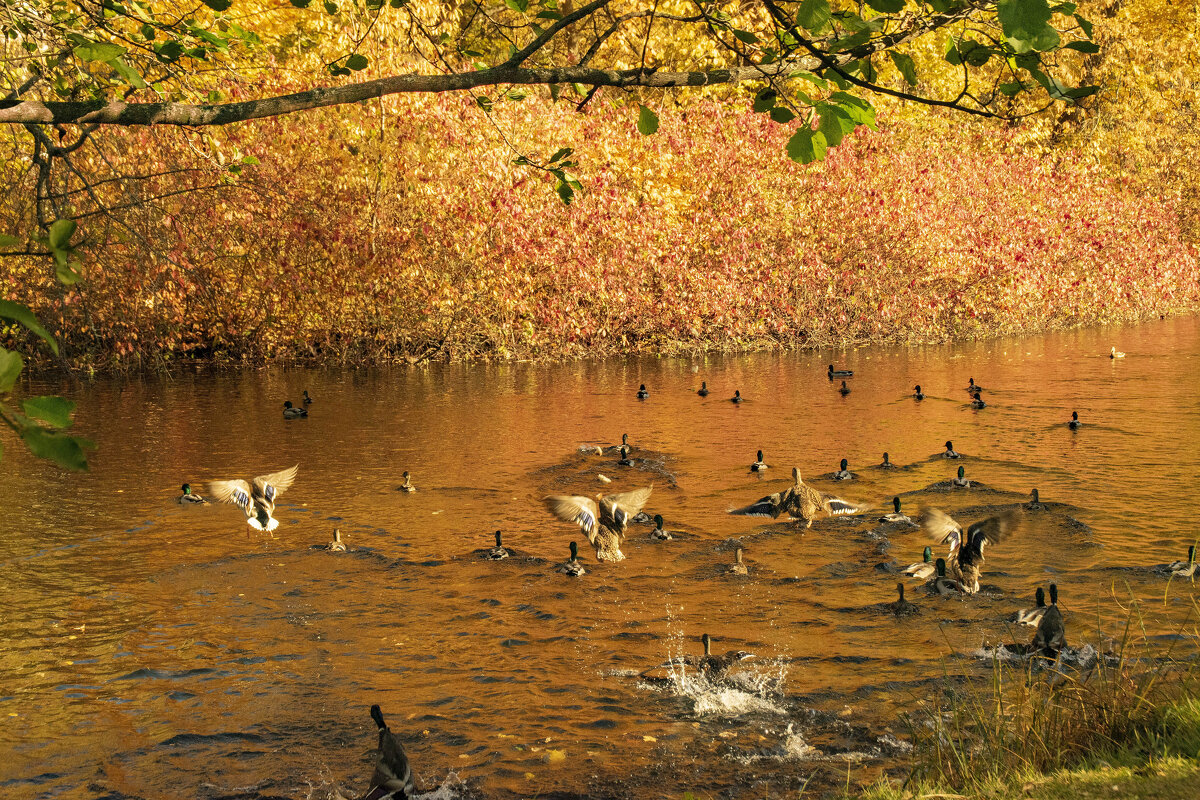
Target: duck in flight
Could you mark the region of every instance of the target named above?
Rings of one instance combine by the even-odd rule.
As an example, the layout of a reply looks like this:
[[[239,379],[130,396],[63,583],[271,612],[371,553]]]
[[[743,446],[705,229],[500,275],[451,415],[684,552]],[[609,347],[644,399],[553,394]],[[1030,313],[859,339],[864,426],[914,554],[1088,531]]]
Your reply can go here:
[[[563,521],[577,524],[594,547],[598,561],[624,561],[625,556],[620,549],[629,521],[640,512],[652,493],[653,485],[623,493],[605,495],[596,495],[595,499],[582,496],[547,496],[544,501],[552,514]]]
[[[921,525],[927,534],[950,546],[948,561],[951,575],[956,579],[966,594],[976,594],[979,590],[979,579],[984,561],[984,551],[987,546],[999,543],[1003,537],[1012,533],[1016,529],[1017,519],[1015,512],[1011,511],[973,523],[964,530],[961,524],[937,508],[926,508],[921,517]]]
[[[210,483],[210,491],[217,500],[234,504],[242,508],[248,525],[255,530],[270,532],[278,527],[278,520],[273,517],[276,499],[289,488],[295,480],[298,469],[298,464],[291,468],[274,473],[258,476],[249,483],[241,479],[217,481]]]

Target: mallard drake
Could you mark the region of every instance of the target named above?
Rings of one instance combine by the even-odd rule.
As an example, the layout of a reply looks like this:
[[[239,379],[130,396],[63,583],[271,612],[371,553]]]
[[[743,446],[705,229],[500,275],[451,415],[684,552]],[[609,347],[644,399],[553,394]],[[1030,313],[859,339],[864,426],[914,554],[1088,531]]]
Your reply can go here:
[[[967,393],[973,395],[978,393],[984,390],[983,387],[977,385],[972,376],[969,380],[969,384],[966,388]]]
[[[401,744],[385,723],[379,705],[373,705],[370,710],[371,717],[377,723],[379,736],[375,765],[368,792],[361,800],[411,800],[416,794],[416,790],[407,756]]]
[[[973,408],[978,409],[982,409],[987,407],[987,403],[982,399],[980,393],[976,392],[973,396],[971,404]]]
[[[913,398],[919,401],[925,399],[925,396],[922,390],[921,385],[917,384],[914,388]]]
[[[904,573],[920,580],[928,580],[936,574],[936,565],[932,558],[932,548],[929,546],[925,546],[923,552],[923,561],[912,564],[904,569]]]
[[[1037,627],[1046,611],[1046,604],[1045,593],[1042,587],[1038,586],[1036,590],[1035,597],[1035,606],[1032,608],[1020,610],[1016,613],[1015,620],[1017,624],[1033,627]],[[1053,594],[1056,598],[1057,592],[1056,585],[1052,584],[1051,587]]]
[[[309,416],[306,409],[294,407],[290,400],[284,402],[284,408],[283,415],[286,420],[290,420]]]
[[[207,503],[207,501],[201,496],[192,492],[190,485],[186,483],[181,486],[182,494],[177,498],[177,502],[181,504],[194,504]]]
[[[411,483],[411,475],[407,470],[402,473],[403,482],[397,489],[398,491],[409,492],[414,492],[418,489]]]
[[[818,512],[823,512],[830,516],[860,513],[864,508],[841,498],[820,493],[803,482],[798,468],[793,468],[794,485],[784,490],[762,498],[750,505],[739,509],[729,510],[729,514],[752,516],[769,516],[776,519],[786,511],[791,517],[804,520],[806,529],[811,527],[812,521]]]
[[[948,440],[945,444],[945,449],[941,456],[946,458],[956,459],[962,457],[954,449],[952,441]]]
[[[298,465],[275,473],[254,477],[251,485],[241,479],[210,482],[210,490],[217,500],[232,503],[240,507],[245,513],[248,525],[255,530],[271,532],[278,527],[278,521],[272,516],[276,499],[293,484],[297,473]]]
[[[888,469],[895,468],[895,465],[890,462],[890,457],[888,452],[883,452],[883,459],[881,464],[879,464],[879,468]]]
[[[735,552],[735,559],[733,564],[729,565],[726,569],[727,574],[742,575],[748,575],[748,570],[743,560],[743,548],[738,547]]]
[[[851,370],[842,369],[842,370],[835,369],[833,364],[830,364],[828,368],[828,376],[831,381],[836,377],[851,377],[855,373]]]
[[[1040,503],[1039,492],[1037,488],[1031,489],[1031,498],[1030,502],[1026,503],[1024,507],[1026,510],[1033,511],[1045,510],[1045,505]]]
[[[1171,575],[1181,577],[1192,577],[1196,574],[1197,566],[1195,559],[1195,546],[1189,546],[1188,553],[1188,557],[1186,561],[1174,561],[1168,565]]]
[[[509,549],[503,546],[502,541],[502,534],[500,530],[496,530],[494,535],[495,537],[495,546],[487,550],[484,557],[489,560],[500,560],[508,558],[512,553]]]
[[[926,533],[944,543],[950,543],[949,562],[952,576],[959,582],[964,592],[970,594],[978,593],[980,571],[984,561],[983,553],[986,546],[999,543],[1003,536],[1015,530],[1017,519],[1015,512],[1011,511],[973,523],[964,531],[961,525],[939,509],[927,507],[921,515],[921,524]]]
[[[646,399],[650,396],[649,392],[646,387],[645,384],[641,384],[637,393],[637,399]]]
[[[671,532],[663,529],[664,521],[662,515],[656,514],[653,519],[656,528],[650,533],[650,538],[657,541],[670,541],[674,538]]]
[[[628,433],[622,433],[621,444],[612,446],[606,449],[610,452],[620,453],[624,449],[627,451],[631,451],[635,448],[628,441]]]
[[[834,472],[832,476],[834,480],[846,480],[853,479],[854,475],[848,470],[848,460],[844,458],[840,460],[840,466],[838,471]]]
[[[333,540],[325,546],[325,550],[336,552],[346,552],[347,548],[341,537],[340,529],[335,529],[333,536]]]
[[[1070,430],[1077,430],[1081,425],[1081,424],[1078,418],[1078,414],[1075,410],[1072,413],[1072,418],[1067,424]]]
[[[313,398],[309,394],[308,390],[303,390],[303,404],[308,405],[314,403]]]
[[[578,577],[586,574],[586,570],[582,563],[578,560],[577,547],[576,542],[570,541],[570,558],[561,564],[556,568],[556,572],[573,577]]]
[[[544,499],[548,509],[562,521],[577,523],[595,549],[598,561],[619,561],[625,558],[620,549],[629,520],[640,512],[652,493],[653,485],[624,493],[604,496],[598,494],[595,499],[581,496],[549,496]]]
[[[886,605],[895,616],[906,616],[916,614],[920,612],[919,607],[905,599],[905,585],[901,582],[897,582],[897,590],[899,594],[898,600]]]
[[[849,394],[851,390],[849,388],[845,380],[843,380],[840,387],[838,391],[843,397]]]
[[[1114,345],[1110,351],[1110,359],[1124,358],[1127,355],[1123,352],[1117,351]]]
[[[916,527],[916,523],[901,511],[901,502],[899,497],[895,496],[892,501],[893,511],[884,515],[879,518],[879,523],[898,524]]]
[[[702,637],[704,652],[698,663],[699,670],[711,680],[718,680],[736,663],[754,657],[752,653],[740,650],[731,650],[720,656],[713,656],[711,652],[711,638],[706,632]]]
[[[926,584],[927,593],[943,596],[953,596],[962,594],[962,587],[959,582],[947,576],[945,559],[939,557],[935,562],[933,575]]]
[[[708,396],[709,392],[707,386],[706,381],[702,381],[702,386],[697,392],[698,396],[704,397]]]
[[[1030,655],[1042,657],[1051,660],[1056,660],[1062,649],[1067,646],[1064,622],[1060,609],[1056,603],[1051,603],[1043,613],[1039,622],[1030,646]]]
[[[758,450],[756,456],[756,461],[750,465],[750,470],[755,472],[767,470],[769,467],[763,460],[763,451]]]
[[[730,400],[731,402],[736,404],[744,401],[740,394],[740,390],[735,390],[735,394]]]
[[[951,480],[952,486],[960,488],[970,488],[970,481],[965,476],[965,467],[960,466],[957,472],[957,476]]]
[[[634,466],[634,461],[629,456],[630,449],[627,445],[622,445],[619,450],[620,459],[618,460],[618,464],[622,466]]]

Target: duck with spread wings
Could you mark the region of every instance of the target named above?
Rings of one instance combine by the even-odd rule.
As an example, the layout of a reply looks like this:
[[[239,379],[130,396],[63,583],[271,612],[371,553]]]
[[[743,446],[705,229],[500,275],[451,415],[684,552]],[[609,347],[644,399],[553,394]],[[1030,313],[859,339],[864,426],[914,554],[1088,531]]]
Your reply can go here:
[[[626,558],[620,549],[629,521],[640,512],[648,500],[653,489],[653,485],[623,493],[604,495],[597,495],[594,499],[582,496],[549,496],[544,499],[548,509],[562,521],[577,523],[595,549],[597,561],[619,561]]]
[[[295,479],[298,470],[297,466],[271,474],[257,476],[249,483],[242,479],[215,481],[210,483],[210,491],[219,501],[232,503],[240,507],[246,515],[247,524],[255,530],[271,532],[277,528],[279,523],[273,516],[276,499],[291,486]]]
[[[830,516],[860,513],[864,508],[839,497],[823,494],[804,483],[798,468],[793,468],[794,485],[784,490],[762,498],[756,502],[742,508],[730,510],[729,514],[752,516],[768,516],[776,518],[787,512],[791,517],[804,520],[806,528],[811,527],[813,520],[820,511]]]
[[[1003,537],[1015,531],[1018,517],[1012,510],[971,524],[965,531],[961,525],[948,515],[936,508],[926,508],[921,515],[921,526],[927,534],[950,546],[948,561],[952,577],[957,580],[964,593],[973,594],[979,591],[979,578],[984,559],[984,550],[986,546],[999,543]]]

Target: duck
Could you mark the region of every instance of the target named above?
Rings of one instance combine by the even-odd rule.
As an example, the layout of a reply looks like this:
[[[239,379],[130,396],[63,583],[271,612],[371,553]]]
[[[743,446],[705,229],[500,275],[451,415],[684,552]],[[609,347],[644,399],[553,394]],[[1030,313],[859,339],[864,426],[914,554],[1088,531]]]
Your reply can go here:
[[[699,670],[711,680],[718,680],[736,663],[754,657],[752,653],[740,650],[731,650],[720,656],[713,656],[711,652],[711,637],[706,632],[702,637],[704,652],[698,663]]]
[[[303,405],[309,405],[314,402],[308,391],[309,390],[303,390]]]
[[[341,537],[340,529],[335,529],[332,541],[328,543],[325,547],[326,550],[334,552],[346,552],[347,548]]]
[[[965,478],[965,468],[961,466],[958,469],[957,476],[951,480],[952,486],[960,488],[970,488],[970,481]]]
[[[379,705],[371,705],[370,713],[378,728],[378,743],[374,770],[367,793],[361,800],[410,800],[416,796],[416,790],[409,761],[402,745],[386,724]]]
[[[582,563],[578,559],[577,543],[571,540],[569,549],[570,551],[570,558],[566,561],[558,565],[556,569],[557,572],[571,577],[578,577],[586,574],[586,570]]]
[[[896,466],[890,462],[890,457],[888,452],[884,452],[882,462],[877,466],[884,469],[892,469]]]
[[[1057,660],[1061,650],[1067,646],[1064,622],[1061,612],[1056,602],[1052,602],[1044,611],[1037,625],[1029,650],[1030,655],[1052,660]],[[1056,593],[1052,599],[1056,600]]]
[[[740,390],[735,390],[735,395],[729,400],[733,403],[737,404],[743,402],[743,398],[740,394]]]
[[[646,384],[641,384],[637,393],[637,399],[643,400],[649,398],[650,394],[645,385]]]
[[[845,380],[843,380],[840,387],[838,391],[843,397],[849,394],[851,390],[849,388]]]
[[[976,392],[973,396],[971,404],[973,408],[978,409],[982,409],[987,407],[987,403],[982,399],[980,393]]]
[[[932,548],[929,546],[925,546],[923,552],[923,561],[912,564],[904,569],[904,573],[919,580],[928,580],[936,574],[936,565],[932,558]]]
[[[925,399],[925,396],[922,390],[921,385],[917,384],[914,388],[913,398],[919,401]]]
[[[943,458],[957,459],[962,456],[954,450],[952,441],[947,440],[945,444],[945,451],[941,454]]]
[[[1015,618],[1017,624],[1033,627],[1037,627],[1046,611],[1046,598],[1044,589],[1040,586],[1036,588],[1035,599],[1035,607],[1018,611]],[[1057,593],[1057,588],[1055,584],[1051,584],[1051,588],[1052,596],[1056,603]]]
[[[484,557],[489,560],[500,560],[508,558],[512,555],[512,551],[502,545],[502,534],[500,530],[496,530],[494,535],[495,537],[495,546],[489,549],[485,552]]]
[[[806,529],[811,527],[813,520],[818,512],[823,512],[828,516],[835,516],[858,513],[866,509],[836,496],[822,494],[803,482],[799,469],[794,467],[792,473],[794,484],[789,488],[762,498],[747,506],[727,512],[734,515],[778,517],[786,512],[793,518],[803,520]]]
[[[656,514],[653,519],[656,528],[650,533],[650,538],[657,541],[672,541],[674,537],[671,532],[663,529],[664,520],[661,514]]]
[[[938,558],[935,562],[933,575],[926,584],[926,589],[929,594],[936,594],[942,597],[960,595],[964,592],[959,581],[947,577],[946,559]]]
[[[1110,351],[1110,359],[1124,358],[1127,355],[1123,352],[1117,351],[1114,345]]]
[[[618,464],[622,466],[634,466],[634,461],[629,456],[630,449],[627,445],[622,445],[619,450],[620,459],[618,460]]]
[[[620,561],[626,559],[620,549],[629,521],[640,512],[652,493],[653,485],[618,494],[596,495],[595,499],[581,496],[549,496],[543,499],[551,513],[563,521],[577,523],[595,549],[597,561]]]
[[[836,377],[850,377],[855,373],[851,370],[840,369],[842,370],[835,369],[833,364],[828,365],[828,376],[831,381]]]
[[[708,396],[709,392],[707,386],[706,381],[702,381],[702,387],[696,392],[700,397],[704,397]]]
[[[834,472],[832,476],[834,480],[848,480],[853,479],[854,475],[848,470],[848,460],[844,458],[840,462],[840,467],[838,471]]]
[[[190,484],[185,483],[181,486],[182,494],[177,498],[177,502],[181,504],[196,504],[207,503],[208,501],[200,495],[193,493]]]
[[[1168,567],[1172,576],[1183,577],[1193,577],[1197,571],[1197,564],[1195,560],[1195,546],[1189,546],[1188,553],[1188,557],[1186,561],[1181,560],[1170,563]]]
[[[964,531],[963,527],[948,515],[936,508],[926,508],[921,515],[921,525],[927,534],[951,546],[947,562],[952,574],[967,595],[979,592],[979,578],[984,559],[984,550],[987,545],[996,544],[1016,529],[1017,519],[1015,512],[1011,511],[973,523]]]
[[[417,488],[411,483],[411,474],[407,471],[405,471],[401,474],[404,481],[397,489],[398,491],[409,492],[409,493],[417,491]]]
[[[627,451],[631,451],[635,448],[628,443],[628,433],[622,433],[621,444],[611,446],[607,448],[608,452],[616,453],[620,453],[623,448]]]
[[[967,394],[973,395],[978,393],[984,390],[983,387],[976,385],[973,377],[969,379],[969,383],[966,388]]]
[[[763,451],[757,450],[756,461],[750,465],[750,471],[757,472],[766,470],[770,467],[763,461]]]
[[[892,501],[893,511],[884,515],[879,518],[880,523],[897,524],[916,527],[916,523],[901,511],[901,502],[899,497],[895,496]]]
[[[296,478],[298,465],[275,473],[257,476],[249,483],[242,479],[215,481],[210,483],[210,491],[218,501],[233,503],[243,509],[248,526],[256,530],[270,532],[275,530],[280,523],[273,516],[276,499],[290,487]]]
[[[308,415],[308,411],[302,408],[294,407],[290,400],[284,402],[284,408],[283,415],[286,421],[299,418],[306,418]]]
[[[1072,413],[1072,418],[1067,424],[1068,428],[1072,430],[1077,430],[1081,425],[1081,424],[1078,418],[1078,414],[1075,410]]]
[[[906,616],[916,614],[920,612],[919,607],[905,599],[905,587],[903,582],[897,582],[897,588],[899,599],[891,603],[887,604],[887,608],[896,616]]]
[[[743,548],[739,546],[736,548],[734,564],[729,565],[726,569],[726,573],[731,574],[744,576],[748,575],[748,571],[747,567],[743,561]]]
[[[1046,508],[1044,504],[1040,503],[1039,492],[1037,488],[1031,489],[1031,500],[1023,506],[1025,509],[1031,511],[1038,511],[1043,510]]]

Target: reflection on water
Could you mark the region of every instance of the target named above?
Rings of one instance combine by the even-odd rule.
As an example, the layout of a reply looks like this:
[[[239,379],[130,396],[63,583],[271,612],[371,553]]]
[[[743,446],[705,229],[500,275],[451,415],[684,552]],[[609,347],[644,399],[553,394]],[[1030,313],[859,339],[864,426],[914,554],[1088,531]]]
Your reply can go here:
[[[1111,594],[1143,599],[1149,633],[1170,645],[1191,608],[1193,585],[1143,568],[1182,557],[1195,535],[1192,485],[1200,457],[1200,414],[1193,390],[1200,352],[1198,320],[1182,318],[1139,327],[929,348],[866,348],[847,352],[335,372],[275,369],[32,388],[66,392],[82,401],[78,426],[100,443],[90,475],[63,475],[8,446],[0,467],[0,581],[5,589],[0,625],[0,796],[113,797],[353,797],[365,788],[374,736],[368,705],[380,703],[409,751],[420,786],[454,797],[679,795],[686,790],[750,797],[776,796],[862,778],[904,754],[897,710],[926,702],[945,670],[989,673],[981,651],[1030,636],[1007,621],[1041,583],[1057,582],[1072,645],[1100,648],[1123,618]],[[1046,509],[1025,513],[1020,533],[989,550],[980,595],[967,601],[908,593],[923,613],[901,619],[878,609],[895,598],[896,570],[921,559],[922,533],[877,521],[898,495],[909,515],[933,503],[966,522],[1025,503],[1036,486]],[[577,528],[552,519],[539,502],[546,493],[606,494],[654,483],[648,510],[681,536],[656,542],[648,525],[631,525],[620,564],[596,563]],[[249,533],[240,512],[230,505],[178,506],[179,485],[274,471],[297,463],[300,477],[278,506],[278,538]],[[725,514],[788,485],[793,464],[819,489],[874,508],[859,518],[820,519],[805,533],[787,521]],[[665,685],[638,677],[648,668],[697,650],[706,631],[718,650],[755,652],[715,685],[693,672]],[[307,388],[316,399],[307,420],[283,421],[280,403]],[[575,580],[555,572],[575,537],[589,573]],[[845,397],[825,375],[830,359],[856,371]],[[976,411],[964,389],[972,376],[984,387],[988,408]],[[487,561],[498,528],[515,557]],[[624,432],[635,449],[628,467],[612,449]],[[740,543],[750,575],[727,572]],[[322,550],[339,527],[349,552]],[[419,491],[395,492],[406,469]],[[832,481],[844,457],[854,478]],[[770,470],[749,471],[759,448]],[[947,438],[964,458],[941,458]],[[951,485],[960,465],[972,486]],[[640,382],[652,389],[646,402],[633,397]],[[878,468],[885,450],[898,468]],[[1113,343],[1129,357],[1108,359]],[[1068,430],[1072,410],[1084,425]]]

